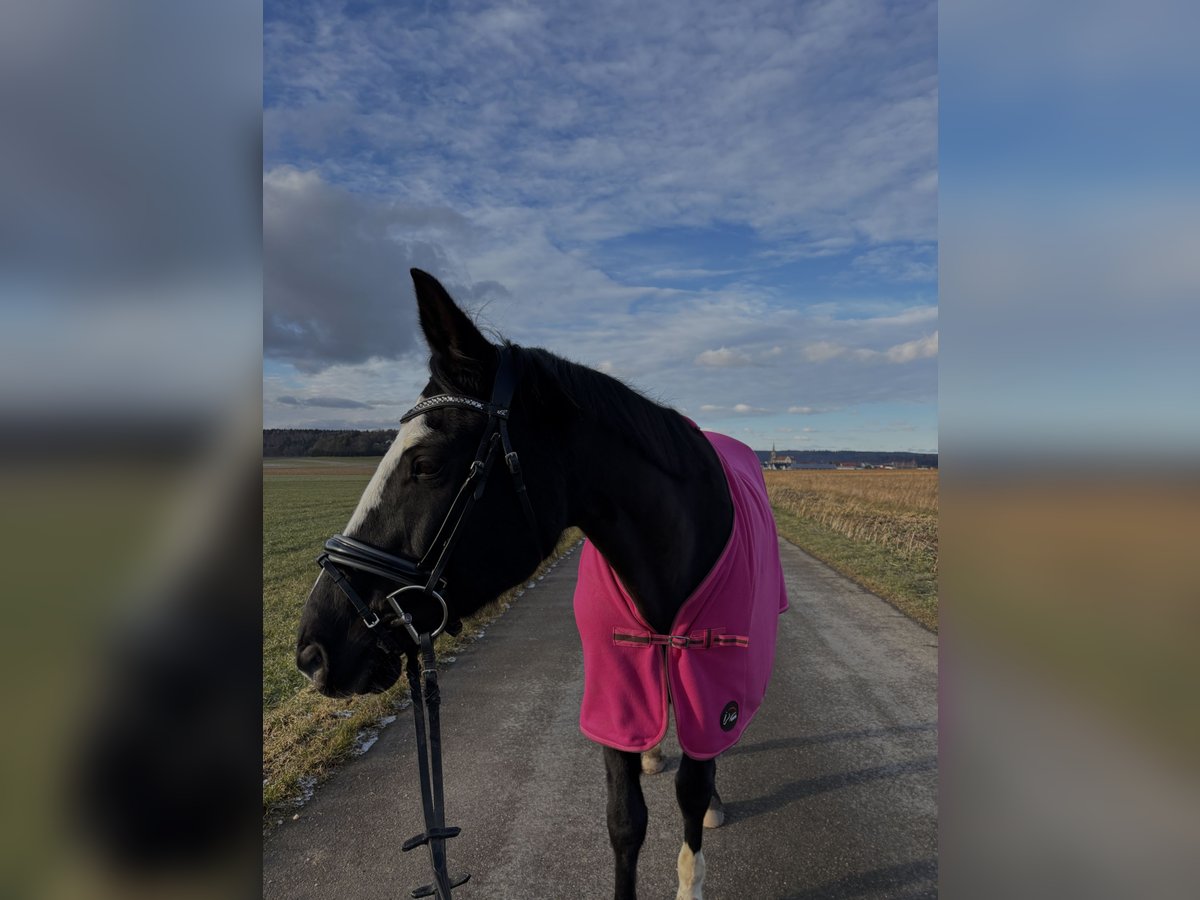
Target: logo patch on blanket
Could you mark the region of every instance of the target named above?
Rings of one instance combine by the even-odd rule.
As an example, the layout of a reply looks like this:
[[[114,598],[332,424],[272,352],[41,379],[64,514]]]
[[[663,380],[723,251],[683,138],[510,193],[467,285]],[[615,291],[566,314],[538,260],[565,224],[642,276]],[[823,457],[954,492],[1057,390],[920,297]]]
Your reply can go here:
[[[737,701],[730,701],[722,711],[720,719],[720,726],[723,731],[730,731],[737,723],[739,711]]]
[[[594,742],[635,753],[648,750],[662,740],[668,726],[668,707],[673,709],[681,749],[696,760],[712,758],[736,743],[762,703],[773,664],[778,616],[788,607],[776,531],[757,454],[736,440],[716,433],[703,432],[721,459],[735,510],[730,538],[713,568],[680,609],[669,635],[654,634],[606,561],[590,542],[584,543],[573,605],[583,648],[585,681],[580,720],[581,731]]]

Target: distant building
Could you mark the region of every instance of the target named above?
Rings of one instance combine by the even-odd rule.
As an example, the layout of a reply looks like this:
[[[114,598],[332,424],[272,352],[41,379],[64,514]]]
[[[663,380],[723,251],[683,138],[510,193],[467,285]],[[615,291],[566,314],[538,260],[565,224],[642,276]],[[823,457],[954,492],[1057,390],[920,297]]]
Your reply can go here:
[[[793,461],[791,457],[786,455],[782,456],[777,455],[774,443],[769,457],[763,464],[764,470],[784,470],[789,469],[793,466]]]

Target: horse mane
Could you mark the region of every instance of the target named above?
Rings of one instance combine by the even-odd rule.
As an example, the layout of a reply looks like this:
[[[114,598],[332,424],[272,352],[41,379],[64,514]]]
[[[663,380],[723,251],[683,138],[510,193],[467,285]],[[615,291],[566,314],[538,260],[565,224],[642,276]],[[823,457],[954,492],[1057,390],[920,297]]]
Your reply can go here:
[[[523,379],[522,388],[531,390],[534,405],[544,407],[564,397],[574,412],[587,415],[612,431],[631,448],[672,478],[678,478],[695,470],[700,460],[696,452],[696,431],[683,415],[669,407],[656,403],[618,379],[540,348],[528,348],[505,342],[522,367]]]

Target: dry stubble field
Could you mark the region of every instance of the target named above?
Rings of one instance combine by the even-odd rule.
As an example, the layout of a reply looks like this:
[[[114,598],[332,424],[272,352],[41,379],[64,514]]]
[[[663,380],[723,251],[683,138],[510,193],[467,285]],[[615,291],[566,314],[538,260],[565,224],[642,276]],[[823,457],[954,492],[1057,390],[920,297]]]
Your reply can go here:
[[[937,630],[938,522],[939,479],[937,470],[876,470],[841,471],[825,470],[771,471],[764,473],[780,534],[894,605],[932,630]]]

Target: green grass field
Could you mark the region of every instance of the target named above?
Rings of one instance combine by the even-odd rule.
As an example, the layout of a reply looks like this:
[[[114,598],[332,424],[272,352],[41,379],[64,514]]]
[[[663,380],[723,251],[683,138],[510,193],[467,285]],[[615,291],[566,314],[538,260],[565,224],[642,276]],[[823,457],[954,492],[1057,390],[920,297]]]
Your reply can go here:
[[[305,681],[292,662],[296,627],[303,602],[317,574],[315,559],[325,538],[343,529],[378,460],[270,460],[264,461],[263,514],[264,667],[263,692],[264,710],[268,710],[304,687]]]
[[[294,666],[294,639],[303,603],[318,572],[314,561],[324,540],[344,527],[379,459],[361,458],[331,459],[271,459],[263,462],[263,795],[265,823],[270,826],[295,799],[324,777],[353,751],[359,732],[376,726],[382,718],[393,714],[407,693],[403,678],[387,693],[336,700],[324,698],[310,687]],[[444,655],[473,640],[484,626],[500,614],[515,592],[507,593],[466,622],[460,637],[441,636],[438,651]],[[555,556],[579,540],[578,532],[570,531],[561,538]]]

